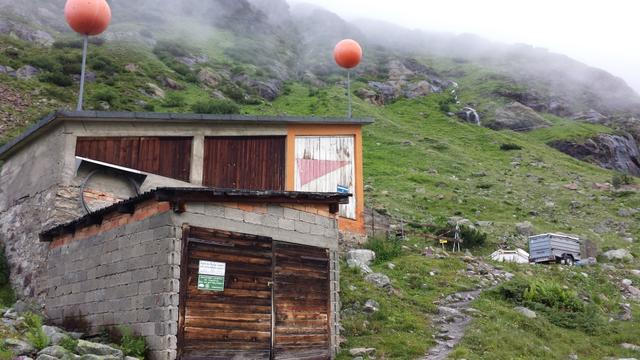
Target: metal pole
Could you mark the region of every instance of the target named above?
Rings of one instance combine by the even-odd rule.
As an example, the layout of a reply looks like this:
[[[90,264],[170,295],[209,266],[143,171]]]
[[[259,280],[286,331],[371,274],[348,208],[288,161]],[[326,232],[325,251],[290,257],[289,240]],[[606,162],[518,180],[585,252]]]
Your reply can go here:
[[[85,77],[86,63],[88,43],[88,35],[84,35],[83,49],[82,62],[81,72],[80,85],[79,95],[77,107],[76,111],[82,111],[83,109],[84,86],[85,82]]]
[[[348,93],[348,118],[351,119],[352,117],[352,103],[351,96],[350,75],[350,71],[348,71],[347,91]]]

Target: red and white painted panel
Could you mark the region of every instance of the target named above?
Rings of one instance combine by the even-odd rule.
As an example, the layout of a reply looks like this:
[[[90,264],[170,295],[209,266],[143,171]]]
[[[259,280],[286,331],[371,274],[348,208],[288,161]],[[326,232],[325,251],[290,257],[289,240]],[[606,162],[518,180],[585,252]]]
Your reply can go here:
[[[356,219],[355,178],[354,136],[297,136],[296,140],[295,191],[322,192],[341,192],[353,194],[348,205],[341,205],[340,216],[352,219]]]

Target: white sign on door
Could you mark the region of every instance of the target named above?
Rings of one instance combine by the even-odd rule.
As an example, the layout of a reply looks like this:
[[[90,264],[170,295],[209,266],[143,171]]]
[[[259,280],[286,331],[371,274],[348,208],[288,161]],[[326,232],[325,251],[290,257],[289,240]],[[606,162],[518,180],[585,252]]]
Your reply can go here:
[[[225,276],[226,268],[226,263],[215,262],[200,260],[199,263],[199,274],[204,275],[221,276]]]

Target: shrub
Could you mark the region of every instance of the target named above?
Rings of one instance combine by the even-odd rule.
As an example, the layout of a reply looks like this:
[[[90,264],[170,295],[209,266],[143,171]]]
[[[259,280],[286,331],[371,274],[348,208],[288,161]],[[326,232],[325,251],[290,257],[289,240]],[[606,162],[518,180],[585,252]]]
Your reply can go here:
[[[191,108],[193,112],[203,114],[240,114],[240,107],[236,104],[230,101],[226,100],[217,100],[200,101],[192,105]]]
[[[227,85],[221,88],[222,92],[231,99],[237,102],[243,102],[245,99],[245,95],[244,91],[240,88],[236,86],[231,85]]]
[[[101,71],[108,74],[112,74],[117,72],[118,68],[113,62],[112,60],[106,57],[102,56],[91,58],[89,60],[89,66],[93,69],[97,71]]]
[[[479,247],[485,244],[487,238],[487,234],[477,230],[478,229],[473,229],[465,226],[461,226],[460,233],[463,243],[465,247],[470,248]]]
[[[41,350],[49,345],[50,341],[49,337],[45,334],[42,328],[42,318],[38,315],[32,313],[28,313],[24,315],[26,328],[25,336],[27,340],[32,346],[38,350]]]
[[[554,282],[533,281],[523,293],[523,300],[527,302],[532,302],[539,303],[557,310],[569,312],[579,312],[584,310],[584,305],[574,292],[563,288],[558,284]]]
[[[166,97],[163,103],[164,106],[169,107],[181,107],[185,105],[186,101],[184,95],[181,94],[176,92],[170,92]]]
[[[26,60],[27,62],[33,66],[51,72],[58,70],[60,68],[60,64],[50,56],[35,56]]]
[[[621,187],[625,185],[630,185],[634,184],[634,180],[633,177],[627,174],[623,173],[617,173],[613,175],[612,180],[612,184],[615,189],[619,189]]]
[[[97,101],[104,101],[110,104],[110,105],[114,105],[117,101],[119,99],[119,95],[115,90],[110,88],[105,88],[107,89],[102,89],[95,92],[93,96],[93,98]]]
[[[54,72],[52,73],[45,73],[39,77],[40,81],[50,83],[62,87],[67,87],[73,85],[73,80],[69,76],[59,72]]]
[[[110,341],[117,345],[123,352],[125,356],[130,356],[140,358],[144,358],[147,350],[147,346],[144,337],[135,335],[131,329],[121,326],[119,327],[112,328],[107,331],[107,335]]]
[[[63,347],[66,350],[72,353],[74,353],[76,350],[79,341],[69,336],[66,336],[60,341],[59,346]]]
[[[512,143],[504,143],[506,144],[501,144],[500,149],[500,150],[505,151],[509,151],[520,150],[524,149],[520,145]]]
[[[391,260],[401,254],[402,250],[400,241],[381,236],[370,237],[365,246],[366,248],[375,252],[376,256],[376,262],[383,262]]]
[[[65,64],[64,64],[62,69],[62,73],[66,75],[74,75],[81,74],[81,64],[79,63],[67,63]]]

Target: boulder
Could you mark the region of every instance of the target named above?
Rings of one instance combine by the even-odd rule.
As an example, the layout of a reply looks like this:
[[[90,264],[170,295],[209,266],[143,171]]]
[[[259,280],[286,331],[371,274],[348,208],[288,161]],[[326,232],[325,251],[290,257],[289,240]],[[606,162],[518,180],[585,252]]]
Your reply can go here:
[[[625,249],[618,249],[616,250],[610,250],[602,254],[602,256],[611,261],[612,260],[625,261],[634,259],[633,255],[627,250]]]
[[[633,319],[633,315],[631,305],[627,303],[621,303],[620,306],[620,312],[618,315],[618,319],[621,321],[630,321]]]
[[[177,57],[176,60],[191,68],[192,68],[196,65],[200,64],[205,63],[209,61],[209,57],[206,55],[201,55],[189,54],[189,55],[181,57]]]
[[[58,360],[63,358],[61,357],[57,357],[46,354],[40,354],[42,355],[37,355],[39,356],[35,359],[38,360]]]
[[[50,346],[45,348],[38,352],[39,357],[38,358],[39,360],[40,356],[44,355],[59,359],[63,358],[68,352],[66,349],[60,346]]]
[[[14,72],[15,70],[9,66],[1,65],[0,66],[0,74],[9,74]]]
[[[423,80],[415,83],[410,83],[406,88],[404,92],[404,96],[409,99],[426,96],[434,92],[432,85],[428,82]]]
[[[379,311],[380,307],[379,303],[374,300],[370,300],[367,300],[363,308],[363,311],[366,313],[371,313],[369,314]]]
[[[495,130],[509,129],[516,131],[528,131],[551,126],[552,125],[548,122],[532,109],[518,102],[513,102],[505,106],[496,110],[494,123],[489,124],[489,127]]]
[[[631,175],[640,176],[640,149],[635,139],[629,134],[620,135],[610,134],[601,134],[594,137],[579,142],[568,140],[558,140],[550,142],[549,145],[562,152],[580,160],[586,161],[594,164],[606,169],[617,170]]]
[[[139,67],[137,64],[131,63],[124,66],[124,70],[130,73],[134,73],[138,72],[139,68]]]
[[[198,82],[203,85],[214,88],[220,84],[221,79],[219,75],[215,73],[212,69],[208,68],[202,68],[197,75]]]
[[[28,355],[34,353],[36,349],[30,344],[24,341],[17,339],[13,339],[12,338],[4,340],[4,344],[5,348],[12,352],[15,356]]]
[[[533,311],[525,307],[517,307],[513,309],[515,310],[524,316],[530,319],[532,319],[537,318],[537,314]]]
[[[146,93],[146,91],[142,91],[147,95],[156,98],[161,98],[161,99],[165,98],[165,91],[158,86],[158,85],[151,83],[147,83],[146,86],[149,93]]]
[[[17,70],[16,73],[16,77],[19,79],[24,80],[28,80],[36,76],[41,73],[41,70],[37,68],[30,65],[25,65]]]
[[[622,343],[620,346],[624,349],[633,351],[640,352],[640,346],[638,345],[627,343]]]
[[[515,226],[517,233],[526,236],[530,236],[534,234],[534,228],[532,224],[530,222],[526,221],[527,222],[517,223]]]
[[[372,273],[365,276],[365,280],[380,288],[387,288],[391,286],[391,282],[388,276],[385,275],[380,273]]]
[[[454,227],[458,224],[462,226],[464,226],[471,229],[475,229],[475,226],[473,222],[468,219],[461,217],[457,216],[453,216],[453,217],[448,218],[448,225]]]
[[[368,83],[369,87],[377,94],[377,98],[381,105],[392,103],[394,101],[398,98],[398,89],[394,86],[388,83],[376,82],[373,81]]]
[[[103,344],[90,342],[83,340],[79,340],[76,351],[80,355],[91,355],[108,356],[112,356],[121,359],[123,358],[123,352],[120,350]]]
[[[359,356],[370,356],[375,354],[376,350],[375,348],[353,348],[349,350],[349,354],[354,357]]]
[[[184,86],[180,84],[176,81],[170,78],[165,76],[160,79],[163,86],[170,89],[175,90],[180,90],[184,89]]]
[[[76,360],[123,360],[123,357],[121,357],[110,355],[100,355],[90,354],[86,354],[79,357],[76,357]]]
[[[370,263],[375,260],[375,252],[365,249],[352,249],[354,250],[349,250],[346,256],[347,264],[350,268],[360,268],[363,272],[368,274],[373,271],[369,268]]]
[[[574,120],[587,122],[596,124],[605,122],[608,118],[602,114],[595,110],[591,109],[588,111],[579,113],[573,116]]]

